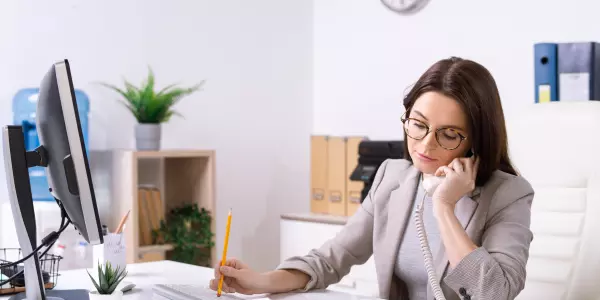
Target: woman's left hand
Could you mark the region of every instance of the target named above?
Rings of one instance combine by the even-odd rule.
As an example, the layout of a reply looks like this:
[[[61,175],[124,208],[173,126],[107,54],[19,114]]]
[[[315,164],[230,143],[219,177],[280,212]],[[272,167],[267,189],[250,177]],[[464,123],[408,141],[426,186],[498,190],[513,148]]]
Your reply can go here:
[[[456,204],[463,196],[470,192],[475,188],[475,184],[479,162],[478,158],[474,159],[473,157],[463,158],[456,158],[447,166],[440,166],[435,173],[435,176],[445,176],[445,178],[435,191],[433,196],[434,206],[438,206],[442,205],[452,209],[453,211]]]

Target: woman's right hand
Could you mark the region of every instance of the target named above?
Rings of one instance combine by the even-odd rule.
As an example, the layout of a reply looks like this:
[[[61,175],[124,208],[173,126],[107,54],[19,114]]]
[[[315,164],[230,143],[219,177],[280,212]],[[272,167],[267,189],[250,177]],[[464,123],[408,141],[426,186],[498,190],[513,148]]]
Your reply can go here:
[[[217,291],[221,275],[224,275],[224,279],[222,287],[222,291],[225,293],[237,293],[250,295],[255,294],[266,293],[268,288],[268,275],[263,273],[259,273],[252,270],[244,263],[234,258],[227,260],[224,265],[218,264],[214,269],[214,277],[210,282],[210,289]]]

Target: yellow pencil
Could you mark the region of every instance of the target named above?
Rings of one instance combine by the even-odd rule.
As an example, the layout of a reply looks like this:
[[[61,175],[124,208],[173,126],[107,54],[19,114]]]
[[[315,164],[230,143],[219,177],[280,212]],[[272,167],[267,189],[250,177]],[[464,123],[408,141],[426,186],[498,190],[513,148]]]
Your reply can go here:
[[[224,266],[226,261],[226,257],[228,246],[228,242],[230,231],[231,222],[232,216],[232,212],[231,207],[228,214],[228,218],[226,228],[226,233],[224,242],[224,246],[222,255],[221,266]],[[217,292],[217,296],[220,297],[221,295],[222,289],[222,285],[224,280],[224,276],[221,274]]]

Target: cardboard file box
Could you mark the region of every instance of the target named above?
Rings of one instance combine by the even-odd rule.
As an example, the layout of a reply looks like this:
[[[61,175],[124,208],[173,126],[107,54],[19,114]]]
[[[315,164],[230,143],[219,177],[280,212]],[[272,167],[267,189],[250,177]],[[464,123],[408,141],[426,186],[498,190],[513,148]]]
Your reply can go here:
[[[324,214],[328,213],[328,202],[326,198],[328,178],[328,136],[311,136],[311,167],[310,208],[312,213]]]
[[[345,167],[346,187],[347,204],[346,215],[351,216],[354,214],[361,204],[362,200],[362,191],[364,187],[364,183],[360,181],[351,180],[350,177],[358,165],[359,154],[358,156],[360,142],[367,139],[365,137],[348,137],[346,141],[346,163]]]
[[[343,137],[329,137],[327,155],[328,158],[327,163],[328,167],[327,172],[327,192],[326,197],[328,204],[328,211],[330,215],[342,216],[346,216],[346,207],[347,203],[346,190],[346,139]]]

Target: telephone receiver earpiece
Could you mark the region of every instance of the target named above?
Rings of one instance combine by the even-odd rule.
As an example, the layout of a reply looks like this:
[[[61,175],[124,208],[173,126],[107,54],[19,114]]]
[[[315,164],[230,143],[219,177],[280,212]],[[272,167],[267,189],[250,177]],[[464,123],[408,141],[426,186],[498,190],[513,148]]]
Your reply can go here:
[[[437,188],[442,182],[445,178],[443,176],[423,175],[425,176],[423,180],[423,186],[428,196],[433,196],[434,193]]]
[[[468,150],[465,156],[466,157],[474,157],[475,155],[474,151],[475,150],[472,149]]]

